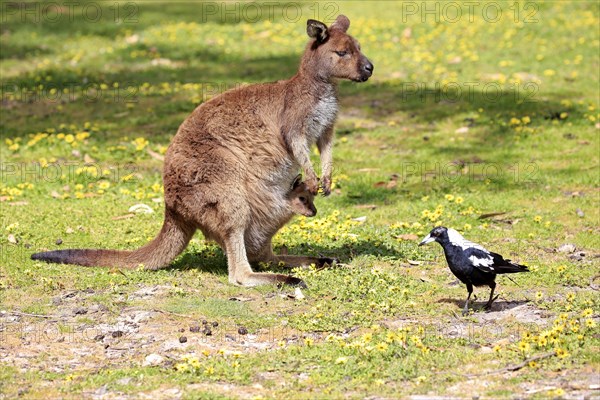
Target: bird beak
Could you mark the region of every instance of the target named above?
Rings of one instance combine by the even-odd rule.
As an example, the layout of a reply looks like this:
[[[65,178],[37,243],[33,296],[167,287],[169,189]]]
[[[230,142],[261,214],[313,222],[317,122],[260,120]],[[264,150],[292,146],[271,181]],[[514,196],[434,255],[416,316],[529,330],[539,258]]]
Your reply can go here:
[[[428,234],[419,244],[418,246],[421,246],[432,242],[435,241],[435,238]]]

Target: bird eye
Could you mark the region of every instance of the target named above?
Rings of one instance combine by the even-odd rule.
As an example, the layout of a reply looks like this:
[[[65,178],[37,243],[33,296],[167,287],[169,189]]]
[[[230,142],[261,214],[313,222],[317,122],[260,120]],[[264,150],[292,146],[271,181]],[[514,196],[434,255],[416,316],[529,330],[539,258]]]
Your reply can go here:
[[[346,51],[335,51],[336,54],[341,57],[345,56],[348,52]]]

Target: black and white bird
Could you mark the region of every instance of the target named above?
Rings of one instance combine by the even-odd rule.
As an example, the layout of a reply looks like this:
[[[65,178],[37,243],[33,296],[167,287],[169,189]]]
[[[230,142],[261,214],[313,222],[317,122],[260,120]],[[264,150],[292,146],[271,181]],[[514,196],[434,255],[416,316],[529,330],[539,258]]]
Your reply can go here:
[[[496,285],[495,280],[497,274],[528,272],[529,270],[526,266],[520,265],[504,259],[501,255],[489,251],[480,245],[469,241],[453,229],[440,226],[435,228],[420,242],[419,246],[435,241],[442,245],[449,268],[456,277],[467,286],[468,294],[462,315],[468,314],[469,300],[473,291],[473,286],[489,286],[491,290],[490,297],[484,309],[490,309],[495,298],[493,296]]]

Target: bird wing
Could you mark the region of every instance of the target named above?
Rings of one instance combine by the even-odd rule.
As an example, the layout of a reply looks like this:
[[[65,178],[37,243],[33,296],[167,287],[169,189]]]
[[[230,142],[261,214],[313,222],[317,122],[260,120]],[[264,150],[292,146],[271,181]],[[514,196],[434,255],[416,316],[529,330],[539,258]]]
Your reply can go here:
[[[495,266],[496,257],[493,256],[497,255],[488,251],[480,247],[470,247],[465,250],[465,255],[473,267],[478,269],[483,272],[490,273],[497,273]]]
[[[494,260],[494,264],[493,264],[496,273],[501,274],[508,273],[529,272],[528,266],[521,265],[513,262],[509,259],[505,259],[500,255],[496,253],[490,252],[490,254]]]

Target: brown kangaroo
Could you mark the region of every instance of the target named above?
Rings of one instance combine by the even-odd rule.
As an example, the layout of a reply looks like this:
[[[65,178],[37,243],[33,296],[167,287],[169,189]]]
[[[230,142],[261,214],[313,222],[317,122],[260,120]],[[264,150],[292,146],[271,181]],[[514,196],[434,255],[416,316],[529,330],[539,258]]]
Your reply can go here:
[[[373,64],[361,53],[359,43],[346,33],[351,21],[341,14],[329,28],[320,21],[307,20],[307,33],[311,39],[305,49],[297,74],[288,80],[246,86],[228,91],[198,106],[182,124],[167,150],[163,174],[165,202],[165,220],[159,235],[144,247],[134,251],[96,250],[61,250],[33,254],[32,259],[54,262],[86,265],[135,267],[141,264],[148,269],[157,269],[165,266],[184,250],[195,231],[200,228],[206,238],[216,241],[227,255],[229,281],[234,284],[252,286],[269,283],[304,284],[301,280],[287,275],[253,272],[249,262],[268,261],[283,262],[290,267],[328,261],[314,257],[292,256],[277,256],[272,253],[271,238],[291,217],[288,193],[299,168],[303,170],[306,188],[313,196],[318,192],[319,182],[309,158],[310,147],[316,143],[320,153],[322,173],[321,184],[324,195],[329,195],[331,186],[333,130],[338,108],[336,80],[342,78],[364,83],[373,73]]]

